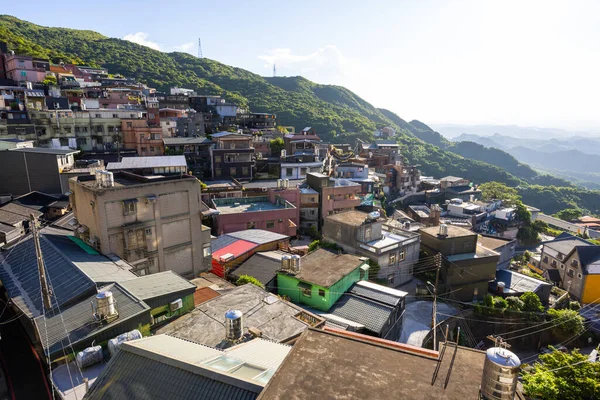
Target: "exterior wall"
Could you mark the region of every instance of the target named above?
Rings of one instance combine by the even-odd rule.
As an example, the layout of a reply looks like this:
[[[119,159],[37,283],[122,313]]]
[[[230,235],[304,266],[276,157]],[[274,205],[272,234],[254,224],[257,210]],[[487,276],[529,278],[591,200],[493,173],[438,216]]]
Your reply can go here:
[[[457,291],[453,292],[453,296],[462,301],[470,301],[475,298],[482,298],[487,294],[489,281],[495,280],[496,266],[497,266],[498,256],[456,261],[452,263],[444,262],[441,271],[440,275],[442,286],[445,291]]]
[[[195,306],[193,294],[181,297],[183,305],[181,309],[171,312],[170,309],[170,304],[167,304],[151,309],[150,313],[152,318],[151,321],[151,326],[155,326],[163,322],[180,316],[194,309]]]
[[[582,294],[581,298],[581,302],[584,304],[594,303],[596,304],[600,303],[600,274],[590,274],[585,276],[583,296]]]
[[[124,147],[130,149],[136,149],[138,156],[156,156],[164,154],[164,144],[162,138],[162,128],[158,127],[149,127],[147,121],[143,120],[121,120],[121,127],[123,134],[123,139]]]
[[[477,239],[477,234],[473,232],[473,235],[453,238],[439,239],[423,232],[421,239],[421,243],[426,247],[432,250],[434,254],[439,252],[446,256],[457,254],[471,253],[476,251]]]
[[[581,263],[577,252],[574,252],[570,257],[564,258],[562,262],[559,261],[559,272],[562,280],[561,285],[562,288],[568,291],[571,296],[577,299],[582,299],[584,292],[584,282],[587,277],[583,275]],[[591,288],[587,291],[593,292]],[[575,261],[576,265],[573,264]]]
[[[186,178],[146,184],[100,189],[89,188],[74,180],[70,180],[72,207],[78,222],[90,230],[81,238],[95,244],[95,247],[105,254],[116,254],[134,265],[139,274],[144,274],[172,270],[183,276],[190,277],[196,276],[207,267],[203,265],[202,227],[200,213],[200,186],[196,179]],[[135,213],[124,215],[124,200],[137,199]],[[156,195],[156,200],[147,200]]]
[[[361,278],[360,267],[365,263],[361,263],[357,268],[330,287],[327,288],[307,282],[301,281],[294,277],[283,272],[277,272],[277,279],[278,295],[288,296],[295,304],[303,304],[324,311],[328,311],[351,286],[356,282],[360,280],[368,280],[368,275]],[[299,281],[311,286],[311,295],[308,296],[303,293],[298,286]],[[319,295],[319,290],[324,291],[324,296]]]
[[[320,199],[321,206],[320,209],[320,213],[321,223],[323,223],[325,216],[332,215],[344,211],[353,209],[360,205],[361,200],[358,196],[361,190],[361,186],[355,186],[327,187],[322,188]]]
[[[318,162],[311,162],[309,163],[281,163],[281,179],[305,179],[307,173],[312,172],[321,172],[322,163]]]
[[[68,187],[61,186],[60,171],[61,167],[57,159],[57,155],[50,154],[30,153],[23,153],[16,151],[4,151],[0,156],[0,193],[10,193],[14,195],[19,195],[28,193],[32,191],[38,191],[49,194],[62,194],[68,191]],[[70,158],[62,167],[72,166],[73,158],[71,154]]]
[[[212,178],[217,179],[235,178],[242,179],[252,179],[254,162],[253,160],[254,148],[238,149],[216,149],[210,148],[210,155],[212,167]],[[227,161],[229,157],[235,157],[236,160],[239,159],[247,160],[249,161]]]
[[[255,229],[261,229],[289,236],[296,236],[296,232],[299,216],[299,210],[296,208],[288,208],[286,209],[279,209],[266,211],[248,212],[236,214],[221,214],[216,216],[216,230],[218,235],[222,235],[227,233],[240,231],[248,229],[248,223],[254,223]],[[288,225],[288,219],[293,222],[294,226]],[[267,227],[267,223],[273,223],[274,227]]]

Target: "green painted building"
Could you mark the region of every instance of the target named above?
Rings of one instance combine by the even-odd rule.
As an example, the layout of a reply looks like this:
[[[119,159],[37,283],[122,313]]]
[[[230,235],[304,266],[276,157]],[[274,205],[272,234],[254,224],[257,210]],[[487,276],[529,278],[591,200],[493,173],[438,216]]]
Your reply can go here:
[[[195,305],[194,300],[194,294],[197,286],[171,271],[165,271],[158,273],[148,275],[131,280],[121,282],[121,285],[130,292],[142,300],[150,307],[151,321],[152,326],[184,314],[194,309]]]
[[[295,304],[304,304],[319,310],[328,311],[345,292],[356,282],[360,280],[368,280],[368,269],[367,258],[360,257],[348,254],[337,254],[323,249],[319,249],[300,259],[299,270],[283,269],[277,272],[277,280],[278,294],[288,296]]]

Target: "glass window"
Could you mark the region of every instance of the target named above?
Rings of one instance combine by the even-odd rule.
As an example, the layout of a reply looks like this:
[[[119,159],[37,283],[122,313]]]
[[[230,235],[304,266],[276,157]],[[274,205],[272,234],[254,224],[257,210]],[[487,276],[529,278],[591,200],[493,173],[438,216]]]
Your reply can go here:
[[[136,213],[136,202],[132,201],[127,201],[123,202],[123,207],[124,215],[131,215]]]
[[[231,167],[230,170],[230,174],[231,176],[235,176],[237,172],[236,167]]]
[[[403,250],[401,251],[400,251],[398,255],[398,259],[399,261],[403,261],[405,258],[405,251]]]
[[[389,265],[394,265],[396,264],[397,256],[395,252],[389,255]]]
[[[312,288],[311,286],[305,287],[304,286],[300,288],[303,295],[307,297],[311,297],[312,293]]]
[[[301,176],[305,176],[307,172],[307,168],[301,168]]]
[[[319,289],[319,296],[324,297],[325,297],[325,290],[321,289]]]
[[[242,174],[245,176],[249,175],[249,171],[248,167],[242,167]]]
[[[204,257],[208,257],[211,256],[212,252],[211,251],[211,247],[209,246],[203,248],[203,255]]]
[[[368,242],[371,241],[372,227],[369,225],[365,227],[364,240]]]
[[[275,221],[273,220],[271,220],[266,222],[266,227],[267,229],[274,228],[275,224]]]
[[[216,168],[215,171],[215,175],[218,177],[222,176],[222,172],[221,168]]]
[[[247,229],[255,229],[255,222],[251,221],[252,222],[248,222],[247,225]]]
[[[286,176],[293,176],[293,168],[286,168]]]
[[[221,156],[215,156],[214,159],[215,163],[221,163]]]

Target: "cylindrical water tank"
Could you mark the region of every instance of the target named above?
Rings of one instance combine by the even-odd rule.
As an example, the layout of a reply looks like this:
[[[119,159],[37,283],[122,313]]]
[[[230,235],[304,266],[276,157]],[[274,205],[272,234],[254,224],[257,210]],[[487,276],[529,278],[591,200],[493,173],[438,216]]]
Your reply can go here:
[[[97,187],[98,186],[102,186],[102,170],[97,170],[95,173],[95,178]]]
[[[103,359],[102,346],[92,346],[94,347],[89,347],[78,353],[76,357],[76,363],[81,370],[89,366],[93,365],[102,361]]]
[[[282,188],[283,186],[283,181],[282,179],[278,179],[277,182],[277,188]]]
[[[291,263],[292,263],[291,267],[295,273],[300,271],[300,256],[298,255],[292,255],[291,258]]]
[[[282,269],[287,271],[291,269],[291,257],[286,255],[282,257]]]
[[[503,282],[498,282],[497,285],[497,292],[500,293],[504,293],[505,289],[505,283]]]
[[[519,359],[515,354],[504,348],[500,347],[494,347],[487,350],[486,357],[484,364],[481,387],[481,394],[484,399],[491,400],[513,400],[515,396],[517,382],[521,363]]]
[[[118,350],[123,342],[125,342],[142,338],[142,335],[139,330],[135,329],[134,330],[124,333],[114,338],[109,340],[108,345],[109,352],[111,357],[115,355]]]
[[[108,291],[104,291],[96,294],[97,308],[97,314],[102,318],[110,317],[116,313],[112,292]]]
[[[228,340],[235,341],[241,339],[243,334],[243,315],[241,311],[237,310],[228,310],[225,315],[226,331],[226,339]]]

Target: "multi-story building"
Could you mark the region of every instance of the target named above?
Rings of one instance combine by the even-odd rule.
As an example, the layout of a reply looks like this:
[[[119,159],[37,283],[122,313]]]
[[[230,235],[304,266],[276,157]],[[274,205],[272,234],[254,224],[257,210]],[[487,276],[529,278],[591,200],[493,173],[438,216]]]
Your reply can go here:
[[[441,192],[443,192],[447,200],[458,198],[464,201],[472,201],[481,199],[482,192],[476,186],[472,186],[469,180],[463,178],[451,176],[448,176],[440,179],[440,184]]]
[[[176,156],[159,156],[137,157],[125,157],[119,162],[112,162],[108,164],[107,169],[113,172],[120,171],[125,171],[140,175],[170,175],[177,174],[179,175],[187,173],[187,168],[185,156],[178,155]]]
[[[335,243],[347,252],[367,257],[380,266],[379,275],[371,277],[384,280],[391,286],[400,286],[413,278],[413,265],[419,260],[420,240],[420,234],[385,225],[385,220],[376,214],[369,214],[358,211],[349,211],[326,217],[322,230],[324,240]]]
[[[203,113],[195,112],[197,113],[192,113],[186,117],[181,117],[176,119],[176,136],[181,137],[200,137],[205,135],[205,121]]]
[[[478,235],[474,232],[461,227],[443,224],[438,227],[431,227],[420,229],[421,237],[421,249],[431,258],[440,252],[442,256],[438,286],[438,293],[451,292],[454,297],[462,301],[469,301],[484,297],[488,291],[488,282],[494,280],[500,255],[478,243]]]
[[[96,174],[105,176],[105,180],[93,176],[73,178],[70,182],[71,195],[70,200],[76,218],[80,226],[76,231],[79,237],[104,254],[115,254],[131,263],[138,274],[142,275],[171,270],[187,277],[193,277],[209,267],[203,264],[205,250],[210,254],[210,231],[202,229],[201,216],[200,186],[197,179],[188,175],[183,175],[164,177],[145,177],[127,172],[117,172],[112,177],[110,173]]]
[[[291,237],[296,236],[300,210],[297,206],[300,202],[300,192],[296,187],[287,189],[270,189],[266,196],[259,196],[235,198],[212,198],[213,206],[219,212],[214,216],[215,220],[214,228],[216,236],[247,229],[260,229],[282,234]]]
[[[331,178],[326,175],[318,173],[307,173],[307,182],[308,186],[318,192],[319,196],[319,228],[323,225],[324,219],[326,216],[335,214],[346,211],[350,211],[361,204],[361,200],[359,196],[361,189],[361,185],[346,179],[339,179]]]
[[[210,155],[212,175],[212,179],[219,179],[231,177],[238,179],[252,179],[253,175],[254,159],[254,149],[251,145],[252,136],[228,132],[220,132],[212,135],[212,139],[214,144],[210,151]]]
[[[239,113],[238,118],[239,126],[243,128],[246,131],[274,131],[276,126],[276,115],[268,113]]]
[[[35,59],[29,56],[21,55],[17,55],[13,52],[11,52],[7,54],[6,53],[4,62],[5,66],[6,78],[19,82],[29,81],[27,82],[40,82],[44,80],[49,69],[49,64],[46,60]]]
[[[397,142],[393,140],[377,140],[370,144],[362,144],[360,156],[365,159],[370,167],[376,167],[394,163],[393,162],[394,158],[391,154],[397,154],[399,146]]]
[[[412,205],[408,206],[407,211],[409,217],[415,221],[421,223],[427,227],[434,226],[438,226],[440,223],[441,209],[438,204],[434,204],[429,207],[425,205]]]
[[[125,148],[136,149],[138,156],[156,156],[164,154],[164,144],[162,138],[162,129],[157,126],[149,126],[147,120],[130,119],[125,119],[121,121],[121,128],[123,136],[123,143]]]
[[[316,231],[319,227],[319,208],[320,204],[318,192],[307,185],[299,186],[300,194],[300,229],[305,233],[313,227]]]

